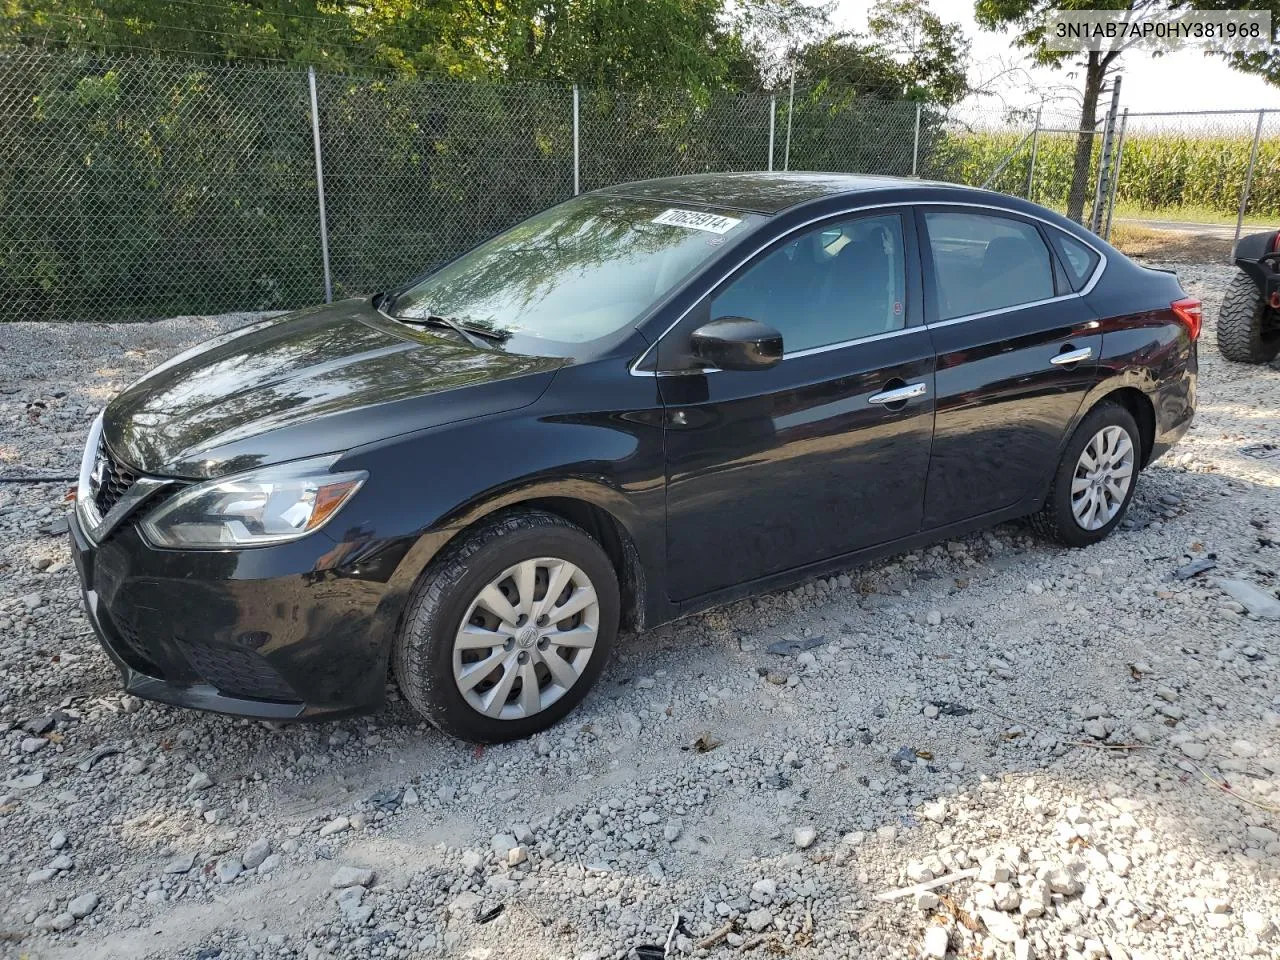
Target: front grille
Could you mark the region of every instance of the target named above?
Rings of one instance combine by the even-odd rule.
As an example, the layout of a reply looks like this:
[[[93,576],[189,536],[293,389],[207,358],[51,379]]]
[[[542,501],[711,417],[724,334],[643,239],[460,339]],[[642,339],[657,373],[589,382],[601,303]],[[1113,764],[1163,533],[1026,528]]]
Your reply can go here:
[[[195,672],[224,695],[254,699],[297,702],[299,698],[295,692],[263,658],[252,651],[193,643],[183,649]]]
[[[116,628],[117,644],[117,652],[130,666],[150,676],[164,679],[164,674],[140,640],[135,624],[127,615],[112,620]]]
[[[101,517],[105,517],[133,485],[138,477],[137,473],[114,457],[104,440],[100,438],[94,467],[90,477],[90,492]]]

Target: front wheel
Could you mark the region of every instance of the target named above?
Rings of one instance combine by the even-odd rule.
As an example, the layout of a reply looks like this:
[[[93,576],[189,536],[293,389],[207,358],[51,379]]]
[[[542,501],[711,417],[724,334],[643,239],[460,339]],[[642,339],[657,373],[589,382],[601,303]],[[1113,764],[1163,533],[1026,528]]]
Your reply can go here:
[[[1041,512],[1033,518],[1033,524],[1044,534],[1069,546],[1086,546],[1104,539],[1123,519],[1135,490],[1141,455],[1140,433],[1132,416],[1126,409],[1116,403],[1102,403],[1085,416],[1066,446]]]
[[[616,573],[601,546],[580,528],[550,513],[531,510],[489,519],[451,545],[418,583],[396,642],[392,666],[407,700],[443,732],[468,741],[494,743],[528,736],[552,726],[582,700],[604,666],[617,633],[620,603]]]

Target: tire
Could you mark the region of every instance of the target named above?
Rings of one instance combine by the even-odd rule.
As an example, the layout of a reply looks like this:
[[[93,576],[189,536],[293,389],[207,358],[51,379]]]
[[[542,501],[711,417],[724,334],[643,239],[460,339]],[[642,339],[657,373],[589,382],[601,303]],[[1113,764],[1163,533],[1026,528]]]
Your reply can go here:
[[[617,635],[620,605],[617,577],[612,564],[600,545],[580,528],[553,514],[531,510],[491,517],[447,547],[420,578],[410,598],[393,650],[393,669],[405,697],[414,708],[444,733],[471,742],[494,743],[526,737],[554,725],[581,701],[603,669]],[[547,598],[550,577],[563,575],[570,578],[557,596],[569,598],[547,609],[565,609],[580,602],[588,605],[559,622],[541,626],[534,618]],[[518,579],[532,566],[530,604],[509,599],[522,595]],[[528,670],[536,676],[538,709],[525,696]],[[454,650],[467,616],[468,644],[482,644],[474,649]],[[485,606],[501,607],[506,599],[506,620]],[[489,645],[500,634],[507,636],[505,646]],[[501,715],[487,715],[480,710],[486,703]],[[495,664],[490,670],[474,667],[488,659]],[[521,622],[514,614],[522,607],[529,611]],[[594,645],[584,647],[594,625]],[[556,682],[577,673],[574,682]],[[479,596],[492,587],[488,601]],[[474,684],[467,693],[461,685]]]
[[[1217,324],[1217,341],[1220,352],[1226,359],[1243,363],[1262,364],[1273,360],[1280,351],[1280,334],[1266,332],[1264,328],[1268,309],[1256,284],[1243,272],[1237,271],[1225,293],[1219,310]]]
[[[1115,403],[1102,402],[1085,416],[1066,445],[1041,511],[1032,518],[1032,524],[1042,535],[1072,547],[1088,546],[1104,539],[1122,522],[1136,489],[1142,454],[1141,434],[1133,417],[1125,408]],[[1121,430],[1128,445],[1127,468],[1127,484],[1121,497],[1114,496],[1114,489],[1104,481],[1080,491],[1072,490],[1076,480],[1089,480],[1089,472],[1081,458],[1086,449],[1104,433],[1113,441],[1119,441]],[[1102,499],[1103,507],[1085,518],[1098,526],[1086,526],[1077,516],[1077,503],[1087,511],[1091,496],[1094,502]],[[1123,456],[1117,456],[1115,470],[1101,472],[1103,476],[1120,477],[1126,467]],[[1124,450],[1124,443],[1116,442],[1111,452]],[[1099,465],[1111,461],[1106,457],[1097,457],[1094,462]]]

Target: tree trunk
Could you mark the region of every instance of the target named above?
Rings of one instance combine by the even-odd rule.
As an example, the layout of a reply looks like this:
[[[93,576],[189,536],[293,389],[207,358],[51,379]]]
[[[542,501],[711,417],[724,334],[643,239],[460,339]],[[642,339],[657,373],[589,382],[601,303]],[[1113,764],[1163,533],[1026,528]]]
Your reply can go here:
[[[1074,156],[1072,178],[1067,207],[1067,217],[1080,224],[1083,220],[1085,198],[1090,194],[1090,169],[1096,125],[1097,106],[1105,70],[1105,66],[1096,50],[1088,54],[1081,118]]]

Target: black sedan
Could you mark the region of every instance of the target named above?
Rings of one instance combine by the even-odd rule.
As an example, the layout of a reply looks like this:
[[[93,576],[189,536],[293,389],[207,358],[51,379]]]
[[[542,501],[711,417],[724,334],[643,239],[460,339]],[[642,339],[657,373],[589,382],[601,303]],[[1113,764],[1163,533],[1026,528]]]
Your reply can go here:
[[[1104,538],[1122,521],[1140,472],[1186,432],[1194,411],[1200,308],[1171,274],[1143,268],[1055,212],[1013,198],[949,185],[856,176],[764,173],[683,177],[628,184],[581,196],[534,216],[400,290],[300,311],[241,329],[175,357],[114,398],[90,431],[71,531],[88,614],[130,692],[168,703],[271,719],[331,716],[379,707],[390,667],[408,701],[444,731],[475,741],[500,741],[540,731],[570,712],[601,672],[621,628],[641,629],[734,599],[1026,515],[1059,542],[1082,547]]]

